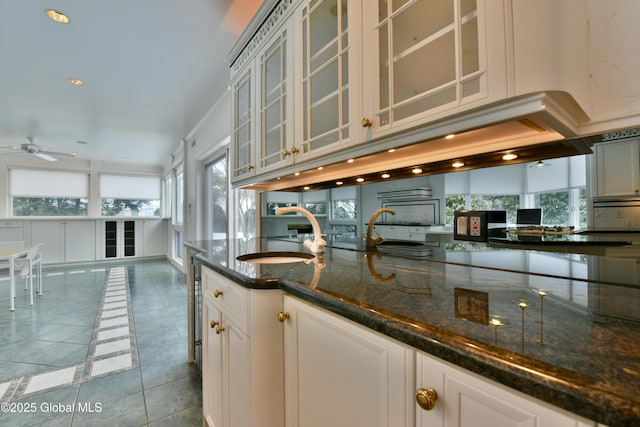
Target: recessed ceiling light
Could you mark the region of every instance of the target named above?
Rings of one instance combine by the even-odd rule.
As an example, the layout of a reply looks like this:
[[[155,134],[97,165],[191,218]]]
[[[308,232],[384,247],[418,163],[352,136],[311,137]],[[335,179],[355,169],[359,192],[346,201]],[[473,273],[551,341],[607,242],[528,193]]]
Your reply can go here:
[[[394,148],[392,148],[387,151],[390,153],[394,152],[397,150]]]
[[[320,166],[316,169],[319,170],[323,170],[324,167],[322,166]]]
[[[423,173],[421,172],[424,171],[420,168],[414,168],[413,170],[412,168],[412,173],[417,174]]]
[[[464,166],[464,163],[460,161],[457,161],[452,163],[452,167],[457,168]]]
[[[456,135],[454,134],[449,134],[445,136],[445,139],[450,139],[455,138]]]
[[[298,176],[300,175],[300,172],[294,172],[296,173],[293,175]]]
[[[384,179],[390,178],[391,175],[387,173],[385,173],[380,176]]]
[[[304,190],[308,190],[311,188],[309,186],[305,186],[304,188],[303,186]]]
[[[71,78],[67,78],[67,81],[72,84],[77,86],[81,86],[85,84],[84,81],[79,79],[70,77]]]
[[[349,159],[348,158],[347,163],[352,163],[356,160],[352,159]]]
[[[365,179],[361,177],[357,178],[356,181],[360,183],[363,182],[364,182]]]
[[[44,11],[48,17],[52,20],[59,23],[66,24],[70,22],[70,20],[68,16],[61,12],[52,9],[48,9]]]
[[[343,185],[343,181],[338,181],[337,180],[336,185],[340,186],[338,185]]]
[[[508,153],[502,156],[503,161],[504,160],[513,160],[517,158],[519,156],[516,154],[512,153]]]

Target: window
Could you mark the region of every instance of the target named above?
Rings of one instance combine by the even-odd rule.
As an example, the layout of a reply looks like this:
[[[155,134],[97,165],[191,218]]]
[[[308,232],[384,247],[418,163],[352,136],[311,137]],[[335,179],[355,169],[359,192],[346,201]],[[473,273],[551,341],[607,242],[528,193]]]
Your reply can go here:
[[[163,196],[164,206],[164,212],[166,217],[172,217],[173,195],[173,180],[171,175],[168,175],[165,179],[165,192]]]
[[[228,215],[228,190],[227,167],[227,157],[224,155],[206,165],[205,172],[207,191],[206,190],[205,224],[207,239],[227,239]]]
[[[332,220],[352,219],[356,219],[357,212],[356,209],[356,199],[347,199],[343,200],[332,200]]]
[[[152,176],[110,175],[100,175],[101,216],[116,216],[120,217],[143,216],[160,216],[160,177]]]
[[[183,196],[184,192],[183,185],[183,173],[181,170],[176,172],[175,202],[174,207],[173,224],[183,224],[183,206],[184,198]]]
[[[19,169],[10,169],[10,194],[12,202],[12,216],[87,216],[89,182],[87,173],[77,172]]]

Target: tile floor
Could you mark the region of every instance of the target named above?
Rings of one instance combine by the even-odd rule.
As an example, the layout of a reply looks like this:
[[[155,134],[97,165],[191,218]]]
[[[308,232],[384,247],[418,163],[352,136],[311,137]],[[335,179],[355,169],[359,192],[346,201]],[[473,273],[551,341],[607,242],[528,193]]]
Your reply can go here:
[[[0,411],[0,426],[132,426],[202,426],[201,378],[194,365],[187,364],[186,295],[184,275],[165,261],[129,261],[118,264],[114,263],[43,269],[43,296],[34,296],[34,305],[29,307],[27,292],[22,290],[25,282],[17,281],[16,311],[9,312],[9,287],[7,281],[0,281]]]

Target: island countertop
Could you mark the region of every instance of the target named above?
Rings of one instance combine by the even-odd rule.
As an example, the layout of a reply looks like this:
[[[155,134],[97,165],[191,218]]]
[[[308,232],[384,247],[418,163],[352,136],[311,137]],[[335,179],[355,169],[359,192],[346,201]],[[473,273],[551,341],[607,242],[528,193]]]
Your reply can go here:
[[[248,288],[278,288],[413,347],[569,411],[609,426],[640,425],[640,273],[636,259],[502,249],[472,245],[438,244],[430,257],[418,258],[364,250],[356,244],[353,248],[326,247],[324,253],[311,261],[282,264],[253,264],[236,260],[237,256],[247,253],[273,251],[308,252],[297,239],[232,239],[228,240],[191,242],[185,244],[198,252],[198,260],[219,273]]]

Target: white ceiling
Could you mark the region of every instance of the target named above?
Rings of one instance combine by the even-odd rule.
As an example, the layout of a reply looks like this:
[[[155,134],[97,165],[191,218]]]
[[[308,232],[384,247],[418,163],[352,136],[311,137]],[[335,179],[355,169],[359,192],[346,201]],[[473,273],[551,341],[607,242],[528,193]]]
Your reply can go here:
[[[167,162],[169,154],[203,117],[227,88],[229,72],[225,57],[263,0],[8,0],[2,2],[3,19],[0,28],[0,146],[19,146],[32,136],[44,151],[78,152],[78,158],[161,166]],[[51,8],[67,14],[72,21],[68,24],[59,24],[47,18],[44,11]],[[70,76],[86,81],[84,86],[76,87],[66,81]],[[0,150],[0,155],[8,154],[9,150]]]

